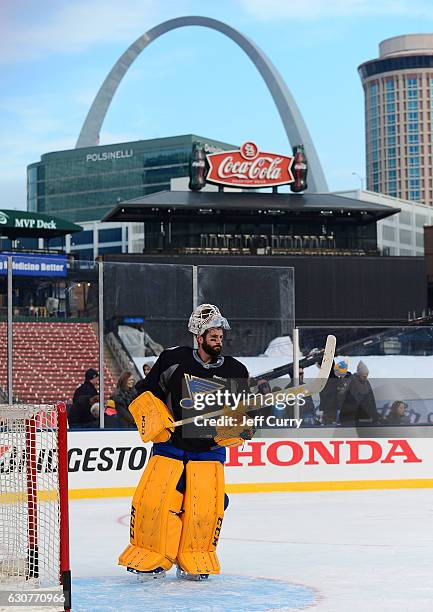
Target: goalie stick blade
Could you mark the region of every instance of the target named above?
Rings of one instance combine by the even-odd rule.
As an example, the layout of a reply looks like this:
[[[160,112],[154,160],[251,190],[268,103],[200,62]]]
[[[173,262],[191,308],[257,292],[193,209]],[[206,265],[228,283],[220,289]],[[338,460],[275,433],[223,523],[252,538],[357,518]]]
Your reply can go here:
[[[288,389],[290,395],[301,395],[308,396],[316,394],[323,390],[328,380],[333,363],[336,345],[336,337],[333,335],[328,335],[318,376],[307,383]],[[176,427],[193,423],[197,415],[186,418],[173,423],[173,426]],[[206,418],[215,417],[224,414],[224,408],[205,414]],[[248,410],[248,412],[259,409],[261,406],[258,407],[253,405]],[[279,399],[281,400],[281,392],[278,392]]]
[[[333,335],[328,335],[318,376],[307,383],[297,388],[305,387],[304,395],[313,395],[318,393],[323,390],[329,378],[330,373],[333,366],[336,346],[336,337]],[[303,392],[293,389],[292,392],[296,394]]]

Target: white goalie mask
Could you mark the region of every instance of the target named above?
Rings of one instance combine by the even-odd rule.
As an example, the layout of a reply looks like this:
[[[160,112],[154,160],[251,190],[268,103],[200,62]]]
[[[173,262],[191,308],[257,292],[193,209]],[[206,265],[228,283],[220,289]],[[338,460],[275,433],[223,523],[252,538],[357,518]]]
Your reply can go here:
[[[211,304],[201,304],[191,314],[188,325],[188,330],[195,335],[202,335],[207,329],[216,328],[221,328],[225,330],[230,330],[230,326],[226,318],[222,316],[218,308]]]

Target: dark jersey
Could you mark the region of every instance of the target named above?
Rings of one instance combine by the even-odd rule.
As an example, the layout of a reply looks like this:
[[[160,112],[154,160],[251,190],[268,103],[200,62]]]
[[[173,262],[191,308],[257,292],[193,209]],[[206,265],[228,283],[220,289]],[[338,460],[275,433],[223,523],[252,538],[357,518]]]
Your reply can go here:
[[[163,351],[146,377],[137,383],[136,388],[139,393],[150,391],[167,405],[171,410],[175,420],[199,414],[192,410],[182,410],[181,401],[186,399],[187,391],[186,379],[188,375],[198,377],[202,379],[214,379],[215,382],[223,384],[231,379],[245,382],[245,388],[248,377],[248,372],[245,366],[233,357],[224,357],[220,356],[205,364],[200,358],[197,351],[188,347],[178,347]],[[194,437],[190,427],[184,432],[184,427],[176,427],[170,441],[179,449],[193,451],[206,451],[216,444],[211,437]],[[202,427],[198,435],[203,436]]]

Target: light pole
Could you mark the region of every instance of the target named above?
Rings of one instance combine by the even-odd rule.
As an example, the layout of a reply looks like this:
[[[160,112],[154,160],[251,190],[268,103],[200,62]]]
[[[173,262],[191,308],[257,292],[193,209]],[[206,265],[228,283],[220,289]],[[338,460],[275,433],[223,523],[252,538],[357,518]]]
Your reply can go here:
[[[357,176],[360,181],[361,192],[364,188],[364,181],[363,177],[362,177],[356,172],[352,172],[352,175]]]

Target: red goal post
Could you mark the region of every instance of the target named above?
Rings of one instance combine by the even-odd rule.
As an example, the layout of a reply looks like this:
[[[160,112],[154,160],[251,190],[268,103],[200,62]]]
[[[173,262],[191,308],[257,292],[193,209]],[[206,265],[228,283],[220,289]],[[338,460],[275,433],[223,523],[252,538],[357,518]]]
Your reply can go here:
[[[71,579],[69,557],[67,420],[66,406],[63,402],[56,405],[14,404],[0,404],[0,602],[7,592],[29,592],[59,594],[49,609],[71,610]]]

